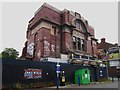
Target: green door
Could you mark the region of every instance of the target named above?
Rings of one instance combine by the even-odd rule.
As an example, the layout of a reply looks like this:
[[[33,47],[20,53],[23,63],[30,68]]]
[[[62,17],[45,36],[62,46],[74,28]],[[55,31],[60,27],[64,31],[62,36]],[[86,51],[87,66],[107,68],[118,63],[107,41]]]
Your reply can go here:
[[[80,78],[80,84],[89,84],[90,82],[90,73],[88,69],[83,69],[79,70],[76,70],[75,73],[74,79],[75,78],[74,80],[75,84],[78,84],[78,75]]]
[[[74,80],[75,84],[78,84],[78,75],[80,78],[80,70],[76,70],[74,76]]]
[[[89,84],[90,82],[90,73],[88,69],[82,69],[81,72],[81,84]]]

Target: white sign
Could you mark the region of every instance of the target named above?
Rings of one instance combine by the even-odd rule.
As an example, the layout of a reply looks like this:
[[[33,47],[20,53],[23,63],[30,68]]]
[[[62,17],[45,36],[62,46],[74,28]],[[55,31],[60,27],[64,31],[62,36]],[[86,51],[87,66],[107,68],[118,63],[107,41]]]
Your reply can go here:
[[[42,70],[40,69],[25,69],[24,72],[24,78],[29,79],[35,79],[42,78]]]

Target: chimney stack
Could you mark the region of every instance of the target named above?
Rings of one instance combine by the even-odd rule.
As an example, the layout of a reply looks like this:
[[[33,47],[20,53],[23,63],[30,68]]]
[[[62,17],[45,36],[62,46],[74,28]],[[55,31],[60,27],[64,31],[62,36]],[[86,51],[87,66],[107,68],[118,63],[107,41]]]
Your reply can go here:
[[[101,41],[103,43],[105,43],[105,38],[102,38]]]

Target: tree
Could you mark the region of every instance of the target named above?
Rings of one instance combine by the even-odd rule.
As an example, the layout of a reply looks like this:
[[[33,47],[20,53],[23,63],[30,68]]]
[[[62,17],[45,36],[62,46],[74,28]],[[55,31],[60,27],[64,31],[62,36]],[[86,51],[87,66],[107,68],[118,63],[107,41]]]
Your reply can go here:
[[[13,48],[5,48],[4,51],[3,50],[1,54],[2,58],[18,58],[19,52],[17,51]]]

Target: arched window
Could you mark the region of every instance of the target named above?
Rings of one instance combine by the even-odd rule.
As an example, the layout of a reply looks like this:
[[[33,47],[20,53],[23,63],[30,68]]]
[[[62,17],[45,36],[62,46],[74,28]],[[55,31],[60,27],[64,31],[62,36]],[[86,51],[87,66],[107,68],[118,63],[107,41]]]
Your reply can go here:
[[[79,20],[75,20],[74,23],[77,30],[81,30],[80,31],[85,33],[86,31],[86,30],[85,26],[83,22]]]
[[[73,33],[73,47],[75,50],[84,51],[85,52],[87,47],[85,46],[87,46],[86,43],[87,45],[86,41],[88,37],[88,34],[86,26],[82,20],[80,19],[75,19],[72,21],[72,25],[76,27],[76,28],[72,30],[74,30]]]

